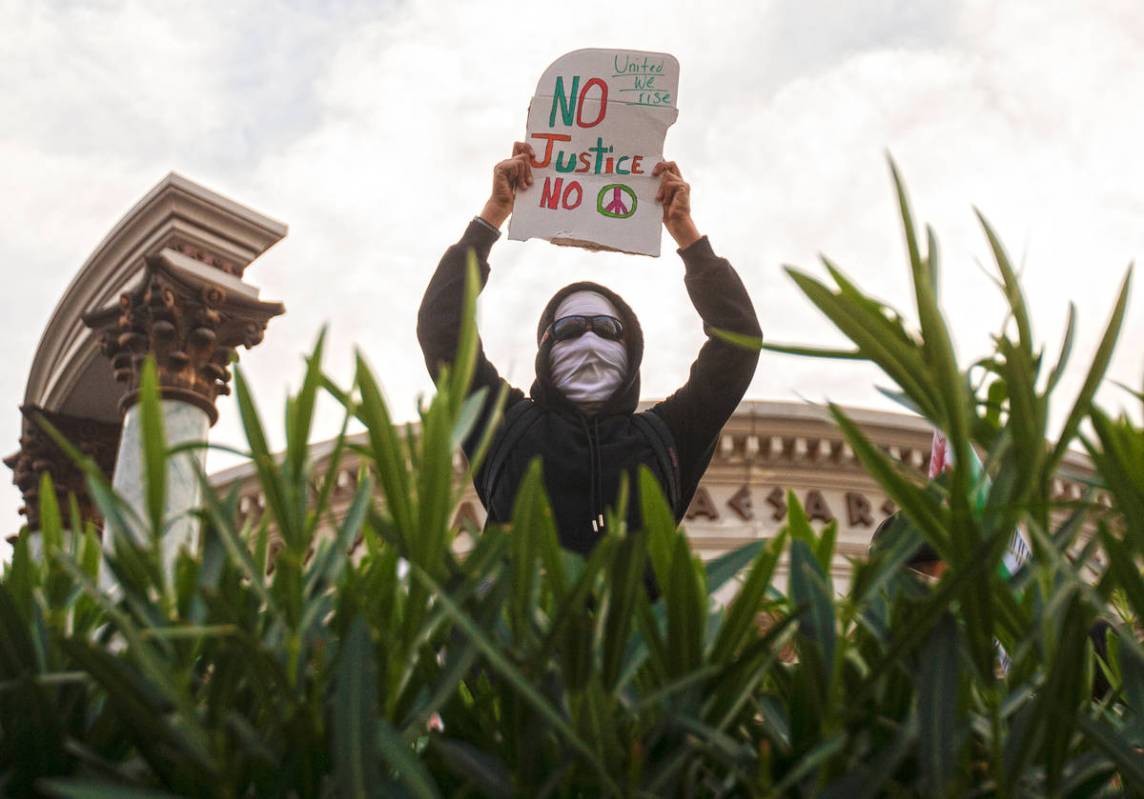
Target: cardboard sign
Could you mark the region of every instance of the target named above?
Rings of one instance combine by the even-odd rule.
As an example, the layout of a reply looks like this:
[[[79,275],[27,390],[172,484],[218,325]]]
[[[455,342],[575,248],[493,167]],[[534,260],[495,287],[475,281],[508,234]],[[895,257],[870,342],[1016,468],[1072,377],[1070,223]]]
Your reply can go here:
[[[509,239],[543,238],[558,244],[659,256],[663,208],[654,202],[660,179],[650,176],[655,164],[662,160],[665,134],[677,117],[678,62],[670,54],[628,50],[586,49],[564,54],[543,73],[529,107],[526,140],[534,147],[533,186],[517,192],[508,232]]]

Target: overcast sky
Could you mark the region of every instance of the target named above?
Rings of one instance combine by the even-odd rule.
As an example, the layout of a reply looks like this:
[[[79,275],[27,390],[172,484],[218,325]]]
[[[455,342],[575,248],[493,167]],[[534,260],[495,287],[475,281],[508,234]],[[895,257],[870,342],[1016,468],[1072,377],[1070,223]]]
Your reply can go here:
[[[1037,336],[1056,350],[1070,299],[1080,312],[1074,361],[1061,390],[1068,398],[1078,389],[1125,270],[1144,250],[1144,11],[1138,0],[1118,2],[801,2],[536,4],[467,2],[123,3],[0,0],[0,258],[7,277],[0,399],[0,450],[17,449],[20,404],[33,352],[61,292],[102,237],[129,208],[171,169],[290,225],[290,234],[247,271],[247,279],[288,308],[242,363],[276,432],[285,391],[299,385],[303,356],[324,323],[330,328],[328,368],[348,383],[355,345],[374,363],[399,417],[413,416],[416,396],[430,388],[414,333],[416,307],[438,258],[484,203],[492,167],[523,134],[527,103],[545,66],[565,52],[582,47],[615,47],[672,52],[681,64],[677,119],[665,148],[691,182],[694,219],[743,277],[771,341],[840,344],[842,340],[781,272],[784,263],[822,273],[816,254],[827,253],[864,287],[909,312],[908,275],[884,155],[888,149],[902,167],[919,217],[935,226],[943,248],[942,293],[963,364],[984,353],[1002,315],[1000,299],[978,264],[991,264],[971,207],[981,207],[1023,267]],[[631,302],[645,329],[644,398],[663,397],[683,381],[703,334],[683,288],[681,264],[665,235],[664,257],[655,259],[563,249],[538,241],[497,243],[480,312],[488,355],[517,386],[531,383],[536,317],[555,289],[579,278],[608,283]],[[868,367],[764,354],[748,399],[833,400],[860,406],[891,407],[877,392],[878,375]],[[1112,377],[1140,386],[1144,315],[1136,288]],[[0,531],[17,530],[19,497],[6,472],[0,494]],[[214,439],[241,442],[233,400],[225,399]],[[318,438],[333,435],[340,420],[328,405],[318,422]],[[1101,398],[1110,406],[1128,405],[1126,395],[1111,388]]]

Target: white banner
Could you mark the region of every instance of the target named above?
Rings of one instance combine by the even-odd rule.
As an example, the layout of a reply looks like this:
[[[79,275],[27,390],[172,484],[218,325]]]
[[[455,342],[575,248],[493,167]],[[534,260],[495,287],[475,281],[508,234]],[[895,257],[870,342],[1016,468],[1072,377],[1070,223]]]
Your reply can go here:
[[[666,131],[677,119],[678,61],[669,54],[627,50],[583,49],[566,54],[553,63],[541,77],[528,111],[526,139],[534,148],[533,186],[518,191],[508,231],[509,239],[543,238],[559,244],[658,256],[660,251],[662,208],[654,202],[660,180],[651,176],[655,164],[662,160]]]

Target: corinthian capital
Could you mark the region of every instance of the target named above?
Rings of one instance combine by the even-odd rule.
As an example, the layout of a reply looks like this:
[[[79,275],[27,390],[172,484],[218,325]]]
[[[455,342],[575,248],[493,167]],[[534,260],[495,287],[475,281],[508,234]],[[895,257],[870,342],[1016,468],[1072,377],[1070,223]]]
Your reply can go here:
[[[40,505],[39,496],[42,477],[46,473],[51,476],[59,505],[66,519],[69,493],[76,495],[82,521],[99,521],[98,514],[87,492],[84,474],[64,451],[60,449],[38,422],[38,417],[42,416],[61,432],[80,452],[92,458],[107,477],[112,474],[120,436],[119,425],[50,412],[33,406],[21,406],[23,416],[19,450],[3,460],[13,472],[13,482],[20,490],[25,504],[19,511],[26,517],[29,530],[40,530]]]
[[[216,397],[229,393],[230,363],[240,345],[250,348],[261,342],[269,319],[284,312],[282,304],[259,301],[257,290],[234,276],[172,249],[166,249],[146,259],[142,282],[121,295],[118,304],[84,315],[85,324],[101,333],[101,352],[110,360],[116,380],[126,385],[127,391],[119,403],[122,413],[137,401],[142,365],[149,353],[155,358],[162,397],[194,404],[207,412],[212,424],[217,420]]]

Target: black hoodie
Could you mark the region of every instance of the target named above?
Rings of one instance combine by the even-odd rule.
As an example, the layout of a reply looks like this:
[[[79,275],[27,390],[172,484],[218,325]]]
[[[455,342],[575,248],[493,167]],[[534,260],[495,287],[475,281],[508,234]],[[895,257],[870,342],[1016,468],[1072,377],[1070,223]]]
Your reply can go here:
[[[476,476],[478,494],[492,522],[509,521],[516,491],[533,457],[542,457],[544,480],[563,547],[585,554],[602,534],[592,522],[616,502],[621,474],[631,474],[632,500],[629,504],[628,525],[635,530],[640,524],[635,472],[640,464],[650,467],[664,487],[668,483],[652,443],[633,419],[639,399],[639,369],[643,352],[643,335],[636,316],[626,302],[611,290],[593,283],[575,283],[560,290],[547,304],[539,323],[537,337],[540,343],[560,301],[572,292],[591,289],[609,298],[622,316],[629,371],[623,386],[592,416],[586,416],[552,385],[549,367],[551,340],[541,342],[536,359],[536,379],[527,398],[520,389],[509,388],[505,415],[515,403],[532,402],[540,409],[509,453],[489,497],[484,495],[481,473]],[[686,268],[685,286],[709,336],[692,366],[687,384],[649,410],[667,423],[678,459],[682,501],[675,511],[679,521],[706,468],[722,427],[738,405],[753,376],[759,355],[712,336],[711,327],[761,338],[758,320],[743,284],[729,263],[715,255],[706,236],[680,252]],[[441,364],[452,361],[457,347],[462,306],[466,255],[471,248],[478,260],[482,288],[489,277],[488,254],[499,233],[475,218],[457,243],[445,252],[423,298],[418,318],[418,335],[430,374],[435,377]],[[486,414],[504,381],[480,347],[471,390],[487,387]],[[463,447],[470,457],[483,424]]]

